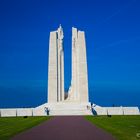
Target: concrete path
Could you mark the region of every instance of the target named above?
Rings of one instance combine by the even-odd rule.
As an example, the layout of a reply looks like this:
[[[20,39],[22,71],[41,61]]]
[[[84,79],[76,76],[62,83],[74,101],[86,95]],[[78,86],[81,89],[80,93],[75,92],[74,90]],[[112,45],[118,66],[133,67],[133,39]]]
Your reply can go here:
[[[58,116],[60,117],[55,117],[29,130],[19,134],[20,135],[15,136],[12,140],[114,140],[114,138],[108,133],[98,128],[91,123],[84,119],[84,117],[80,116]]]

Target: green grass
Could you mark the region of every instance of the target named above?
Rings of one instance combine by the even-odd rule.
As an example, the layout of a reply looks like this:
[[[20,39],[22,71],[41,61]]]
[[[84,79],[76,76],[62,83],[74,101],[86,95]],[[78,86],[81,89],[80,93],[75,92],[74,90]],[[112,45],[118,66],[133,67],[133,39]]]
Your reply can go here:
[[[140,140],[140,137],[136,136],[139,135],[136,133],[139,133],[140,136],[140,116],[114,116],[110,117],[104,116],[96,116],[98,117],[90,116],[86,116],[85,118],[90,121],[98,127],[99,127],[103,129],[108,132],[109,132],[118,140]]]
[[[5,118],[0,118],[0,140],[7,140],[9,139],[18,133],[19,133],[26,130],[27,129],[32,128],[32,127],[37,125],[42,122],[49,119],[51,117],[29,117],[25,118],[21,117],[3,117]]]

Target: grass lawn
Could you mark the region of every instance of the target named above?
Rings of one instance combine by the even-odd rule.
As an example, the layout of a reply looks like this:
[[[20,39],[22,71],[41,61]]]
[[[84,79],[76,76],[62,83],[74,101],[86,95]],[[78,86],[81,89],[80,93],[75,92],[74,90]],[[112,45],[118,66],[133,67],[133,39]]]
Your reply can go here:
[[[14,136],[14,135],[27,129],[31,128],[36,125],[37,125],[42,122],[49,119],[51,117],[29,117],[25,118],[21,117],[5,117],[3,118],[4,117],[0,118],[0,140],[7,140]]]
[[[102,128],[103,129],[108,132],[112,133],[113,136],[116,137],[117,140],[140,140],[140,116],[114,116],[110,117],[104,116],[96,116],[98,117],[90,116],[86,116],[85,118],[90,121],[98,127]]]

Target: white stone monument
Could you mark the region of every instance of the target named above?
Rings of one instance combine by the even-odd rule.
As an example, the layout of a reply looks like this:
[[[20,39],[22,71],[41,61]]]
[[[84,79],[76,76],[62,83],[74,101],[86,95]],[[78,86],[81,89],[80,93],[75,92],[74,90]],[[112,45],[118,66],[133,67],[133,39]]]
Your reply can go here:
[[[85,35],[83,31],[78,31],[76,28],[72,28],[72,76],[71,85],[68,92],[68,97],[67,99],[63,98],[65,97],[64,92],[64,61],[63,42],[63,36],[64,38],[63,31],[61,24],[57,31],[54,31],[50,33],[49,52],[48,80],[48,103],[52,104],[55,103],[63,103],[67,102],[80,103],[88,103],[88,76],[87,69],[86,50]]]
[[[57,115],[87,115],[91,113],[91,111],[87,109],[87,106],[90,106],[88,94],[88,76],[87,67],[86,50],[85,35],[83,31],[79,31],[75,28],[72,28],[72,74],[71,85],[67,94],[68,94],[67,98],[65,98],[64,85],[64,62],[63,41],[63,36],[64,38],[63,31],[61,24],[60,26],[56,31],[50,32],[49,51],[49,55],[48,76],[48,103],[45,104],[38,107],[37,108],[38,110],[42,110],[43,108],[48,107],[50,110],[50,114]]]
[[[4,109],[0,109],[0,117],[26,116],[46,116],[48,113],[45,111],[49,110],[49,114],[52,115],[93,115],[93,110],[98,115],[140,115],[140,113],[138,107],[104,107],[98,106],[94,104],[92,106],[89,102],[88,89],[88,75],[87,66],[86,49],[85,34],[83,31],[79,31],[75,28],[72,28],[72,74],[71,85],[67,94],[68,94],[67,98],[65,98],[64,86],[64,61],[63,40],[64,37],[62,28],[60,24],[60,26],[56,31],[50,32],[49,50],[48,81],[48,103],[46,103],[35,108],[24,108]]]

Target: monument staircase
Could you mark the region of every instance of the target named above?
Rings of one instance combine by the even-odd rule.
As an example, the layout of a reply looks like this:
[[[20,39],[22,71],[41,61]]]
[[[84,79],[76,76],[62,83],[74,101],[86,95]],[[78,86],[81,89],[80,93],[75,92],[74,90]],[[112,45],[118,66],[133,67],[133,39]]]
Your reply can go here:
[[[45,109],[48,108],[49,110],[49,115],[57,116],[62,115],[92,115],[92,112],[90,108],[90,103],[85,103],[69,102],[61,102],[57,103],[50,103],[52,104],[46,103],[40,106],[35,108],[36,112],[35,110],[35,113],[38,113],[34,115],[37,115],[38,114],[38,116],[43,115],[43,116],[45,115],[46,117],[46,113]]]
[[[33,114],[35,116],[45,116],[47,115],[46,108],[50,109],[49,110],[49,115],[54,116],[58,116],[69,115],[67,116],[74,115],[140,115],[140,113],[138,107],[102,107],[97,105],[93,105],[91,110],[91,106],[90,103],[86,103],[70,102],[60,102],[58,103],[50,103],[52,104],[46,103],[44,104],[35,108],[34,107]]]

